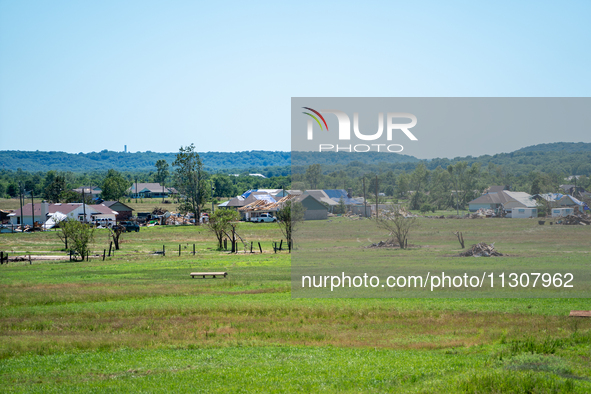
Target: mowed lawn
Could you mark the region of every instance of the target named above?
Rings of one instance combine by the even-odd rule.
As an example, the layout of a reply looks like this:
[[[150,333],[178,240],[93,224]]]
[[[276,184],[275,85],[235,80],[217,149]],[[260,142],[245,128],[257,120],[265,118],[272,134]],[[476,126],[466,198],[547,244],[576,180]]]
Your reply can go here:
[[[498,393],[591,392],[591,319],[567,317],[570,310],[591,310],[590,299],[445,299],[303,299],[290,297],[290,255],[286,252],[273,253],[270,242],[282,239],[277,224],[240,224],[238,232],[246,241],[261,242],[264,254],[239,253],[234,255],[218,250],[213,238],[204,228],[168,226],[147,228],[123,235],[122,249],[111,258],[93,257],[87,262],[19,262],[0,266],[0,392],[194,391],[199,392],[453,392]],[[406,251],[390,250],[411,264],[424,259],[450,258],[460,250],[452,231],[463,231],[466,243],[495,242],[497,249],[510,255],[490,261],[497,267],[534,258],[544,262],[568,258],[579,263],[590,262],[591,229],[584,226],[539,226],[535,220],[451,220],[421,219],[421,226],[411,234],[410,242],[418,247]],[[60,255],[63,247],[54,231],[40,234],[0,234],[0,250]],[[313,223],[318,234],[338,234],[342,228],[366,228],[370,236],[353,245],[338,245],[338,239],[328,240],[338,253],[368,253],[363,247],[380,240],[370,221],[355,221],[344,217]],[[190,271],[229,271],[228,279],[190,279]],[[97,230],[93,248],[98,254],[108,247],[108,234]],[[326,238],[318,241],[318,247],[326,247]],[[167,256],[156,255],[165,245]]]

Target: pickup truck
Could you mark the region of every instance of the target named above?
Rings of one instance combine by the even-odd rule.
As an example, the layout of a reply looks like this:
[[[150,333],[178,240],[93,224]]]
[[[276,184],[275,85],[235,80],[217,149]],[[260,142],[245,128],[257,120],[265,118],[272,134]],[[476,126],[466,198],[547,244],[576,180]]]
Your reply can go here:
[[[130,221],[123,221],[119,223],[119,225],[124,227],[126,232],[130,232],[132,231],[139,232],[140,228],[138,224]]]
[[[264,213],[260,215],[259,216],[250,218],[250,221],[253,222],[257,222],[261,223],[266,222],[275,222],[278,220],[270,214],[268,213]]]

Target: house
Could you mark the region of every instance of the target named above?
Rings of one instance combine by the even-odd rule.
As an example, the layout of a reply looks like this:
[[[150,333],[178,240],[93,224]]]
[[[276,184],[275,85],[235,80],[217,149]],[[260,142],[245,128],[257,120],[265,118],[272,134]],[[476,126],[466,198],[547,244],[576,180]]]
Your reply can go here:
[[[524,217],[537,217],[537,203],[530,194],[523,192],[515,192],[506,190],[502,190],[499,192],[490,192],[479,197],[469,202],[469,210],[474,213],[480,209],[492,210],[496,213],[504,212],[507,217],[521,218]],[[514,209],[518,209],[515,216],[512,215]],[[519,211],[520,208],[524,211]]]
[[[268,193],[254,190],[249,190],[242,195],[234,198],[230,200],[224,205],[221,204],[217,206],[220,207],[231,208],[239,211],[239,208],[246,206],[256,201],[260,200],[264,200],[268,202],[278,202],[275,198]]]
[[[491,193],[497,193],[501,192],[505,190],[510,190],[510,186],[506,185],[502,186],[503,185],[490,185],[489,188],[484,191],[484,194]]]
[[[574,208],[552,208],[551,213],[552,218],[559,217],[565,217],[569,215],[573,215],[574,213]]]
[[[71,190],[82,195],[83,194],[86,196],[91,196],[94,198],[98,197],[102,192],[101,188],[97,186],[82,186]]]
[[[294,196],[289,195],[280,199],[279,201],[263,198],[258,199],[254,197],[263,196],[261,195],[251,194],[253,201],[248,204],[238,208],[238,212],[239,212],[243,220],[250,221],[253,217],[257,217],[263,213],[275,213],[284,206],[285,202],[286,202],[294,198]]]
[[[117,213],[102,204],[91,205],[79,203],[62,203],[50,204],[46,202],[35,204],[33,209],[33,204],[29,203],[22,207],[22,224],[27,225],[33,225],[33,220],[42,224],[57,213],[59,213],[69,219],[84,221],[90,223],[100,219],[115,221]],[[21,209],[17,209],[15,212],[9,215],[11,224],[16,225],[21,225]]]
[[[538,217],[537,208],[517,207],[513,208],[511,214],[511,218],[534,218]]]
[[[127,220],[131,218],[133,214],[133,209],[130,207],[118,201],[104,201],[102,204],[114,211],[118,213],[116,217],[117,221],[122,221]]]
[[[276,202],[272,202],[265,200],[258,200],[239,208],[238,209],[243,219],[249,221],[251,218],[256,217],[262,213],[275,213],[284,206],[286,202],[291,200],[302,203],[305,209],[304,220],[320,220],[327,219],[328,215],[328,208],[323,204],[311,195],[306,194],[297,195],[293,194],[284,197]]]
[[[534,196],[535,199],[540,200],[545,200],[552,207],[558,208],[561,207],[578,207],[583,210],[590,210],[587,204],[570,195],[566,195],[558,193],[548,193],[546,194],[541,194]]]
[[[178,194],[178,192],[175,188],[171,187],[166,187],[158,183],[133,183],[131,187],[127,190],[127,194],[132,198],[164,198],[174,194]]]
[[[498,192],[491,192],[483,195],[469,202],[469,212],[475,212],[480,209],[491,210],[498,212],[502,208],[503,204],[509,201],[509,197],[502,191]]]
[[[304,220],[326,220],[328,217],[328,208],[318,200],[312,195],[308,194],[303,194],[294,197],[294,201],[301,203],[305,209],[304,216]]]

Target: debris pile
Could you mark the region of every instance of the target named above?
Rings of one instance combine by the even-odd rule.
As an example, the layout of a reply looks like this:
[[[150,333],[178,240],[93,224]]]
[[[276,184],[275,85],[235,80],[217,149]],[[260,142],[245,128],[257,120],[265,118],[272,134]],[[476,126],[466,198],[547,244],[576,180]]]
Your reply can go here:
[[[366,247],[369,248],[374,248],[387,247],[398,248],[400,245],[393,240],[391,239],[392,240],[383,241],[377,242],[379,243],[374,243]]]
[[[556,224],[571,225],[591,225],[591,218],[590,216],[583,213],[578,213],[571,215],[567,215],[567,216],[560,220],[556,221]]]
[[[465,257],[471,257],[469,256],[478,257],[502,256],[504,255],[494,249],[494,243],[489,245],[483,242],[474,245],[469,249],[462,253],[460,253],[460,256]]]

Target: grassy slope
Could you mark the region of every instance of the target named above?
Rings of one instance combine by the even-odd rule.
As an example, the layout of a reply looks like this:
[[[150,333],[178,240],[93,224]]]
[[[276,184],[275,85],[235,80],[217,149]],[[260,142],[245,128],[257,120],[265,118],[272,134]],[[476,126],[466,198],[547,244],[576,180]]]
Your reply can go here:
[[[269,253],[270,241],[280,237],[275,224],[244,224],[239,232],[249,240],[260,241],[268,252],[262,255],[230,255],[217,252],[209,234],[193,227],[156,227],[125,235],[123,249],[115,258],[87,262],[15,263],[0,267],[0,369],[5,391],[88,391],[99,390],[194,391],[317,391],[520,392],[536,387],[542,392],[590,392],[591,321],[566,317],[570,309],[589,309],[589,299],[292,299],[290,295],[290,255]],[[537,226],[535,221],[525,220],[425,220],[412,237],[413,243],[431,246],[402,253],[403,259],[432,258],[457,252],[457,242],[450,233],[461,225],[468,244],[482,240],[497,241],[498,248],[519,260],[535,253],[538,259],[568,258],[588,260],[588,228]],[[59,250],[61,246],[55,234],[0,235],[0,249]],[[227,280],[191,280],[187,274],[194,269],[227,269],[231,274]],[[349,219],[341,218],[328,222],[316,222],[314,226],[348,226]],[[95,248],[102,251],[107,241],[106,234],[98,233]],[[167,257],[147,255],[167,244]],[[198,258],[186,254],[193,244],[197,244]],[[178,243],[182,243],[183,256],[178,257]]]

